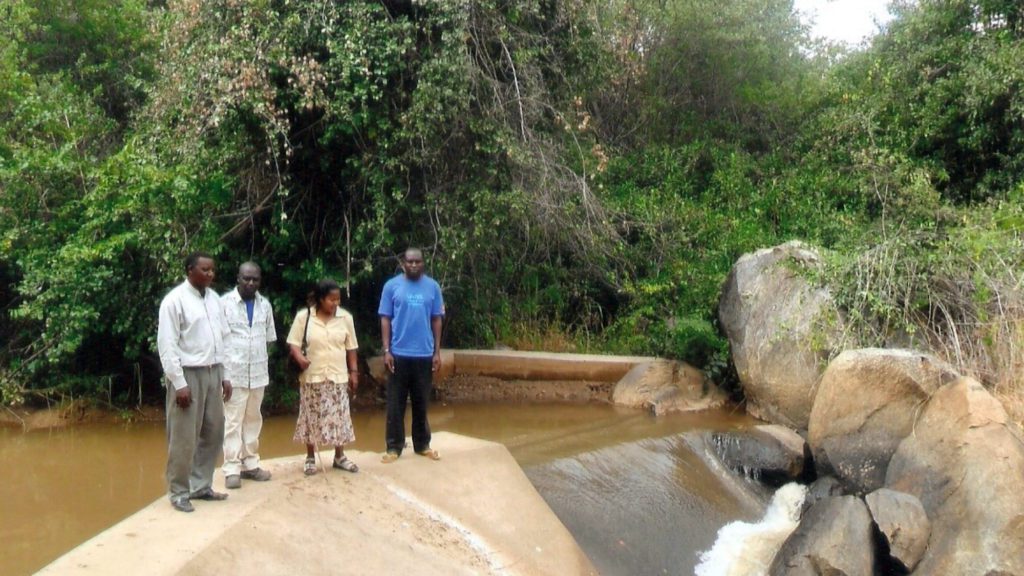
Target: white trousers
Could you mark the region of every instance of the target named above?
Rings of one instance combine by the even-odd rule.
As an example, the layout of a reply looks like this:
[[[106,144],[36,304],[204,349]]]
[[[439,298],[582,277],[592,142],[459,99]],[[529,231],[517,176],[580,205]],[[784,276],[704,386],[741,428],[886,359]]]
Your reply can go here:
[[[259,467],[259,437],[263,423],[261,408],[265,387],[251,388],[234,388],[230,400],[224,403],[224,414],[225,422],[223,448],[224,458],[222,469],[225,476],[237,475],[244,470],[253,470]]]

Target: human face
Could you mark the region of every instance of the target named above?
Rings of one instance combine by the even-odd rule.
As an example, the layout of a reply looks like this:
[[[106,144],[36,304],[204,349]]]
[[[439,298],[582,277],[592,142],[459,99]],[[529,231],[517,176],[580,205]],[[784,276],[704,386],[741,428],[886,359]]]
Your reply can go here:
[[[335,315],[341,301],[341,294],[340,290],[333,290],[318,302],[318,310],[325,313],[330,316]]]
[[[423,274],[424,263],[422,253],[417,250],[407,250],[403,257],[402,266],[405,276],[411,280],[418,280]]]
[[[201,257],[197,261],[195,265],[187,271],[187,278],[191,285],[198,290],[203,291],[213,283],[215,276],[215,262],[210,258]]]
[[[261,273],[260,269],[254,266],[242,266],[239,270],[237,281],[238,292],[242,299],[247,301],[255,298],[256,293],[259,289],[261,284]]]

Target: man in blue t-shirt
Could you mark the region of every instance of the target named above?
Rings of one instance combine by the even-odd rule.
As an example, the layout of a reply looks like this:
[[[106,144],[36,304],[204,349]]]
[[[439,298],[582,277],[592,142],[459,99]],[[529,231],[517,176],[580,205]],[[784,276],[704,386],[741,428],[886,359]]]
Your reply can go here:
[[[380,318],[385,365],[389,373],[387,386],[386,453],[381,460],[386,463],[394,462],[400,456],[405,445],[404,417],[407,398],[412,400],[412,436],[414,452],[435,460],[441,459],[439,453],[430,447],[431,435],[427,417],[427,407],[432,386],[432,374],[441,368],[440,344],[442,321],[445,311],[440,287],[437,282],[423,273],[424,265],[422,250],[410,247],[404,253],[400,263],[404,273],[389,280],[384,286],[378,310]]]

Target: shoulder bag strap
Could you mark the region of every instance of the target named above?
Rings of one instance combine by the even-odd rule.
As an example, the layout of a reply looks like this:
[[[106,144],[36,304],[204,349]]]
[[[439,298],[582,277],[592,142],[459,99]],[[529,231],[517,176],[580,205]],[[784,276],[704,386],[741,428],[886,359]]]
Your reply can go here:
[[[302,356],[307,356],[308,346],[308,328],[312,311],[311,307],[307,309],[307,318],[305,324],[301,349]]]

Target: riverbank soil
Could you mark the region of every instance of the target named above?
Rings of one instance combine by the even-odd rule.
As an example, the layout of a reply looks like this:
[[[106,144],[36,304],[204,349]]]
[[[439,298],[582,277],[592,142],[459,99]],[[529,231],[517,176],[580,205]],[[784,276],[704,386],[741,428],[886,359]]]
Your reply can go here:
[[[227,502],[195,502],[196,512],[189,514],[174,511],[164,497],[45,567],[39,574],[124,574],[145,572],[146,576],[231,573],[286,574],[415,574],[419,575],[488,574],[561,575],[597,573],[567,530],[553,513],[502,445],[440,431],[434,435],[434,447],[442,452],[443,460],[432,461],[408,451],[395,464],[381,464],[379,453],[349,451],[348,455],[362,468],[357,475],[330,468],[331,451],[320,453],[326,469],[309,478],[302,474],[302,456],[268,460],[262,464],[275,475],[269,483],[245,482],[241,490],[232,490]],[[217,474],[215,484],[223,483]]]
[[[615,383],[583,380],[547,380],[539,381],[468,375],[453,375],[435,383],[435,400],[445,403],[478,403],[482,402],[517,403],[559,402],[609,404]],[[163,406],[146,406],[117,410],[92,405],[86,402],[76,402],[69,405],[46,408],[24,408],[0,409],[0,425],[31,430],[99,423],[117,423],[165,421],[165,414]],[[360,388],[359,393],[352,398],[352,409],[357,410],[380,410],[385,404],[385,385],[368,379],[369,384]]]
[[[165,417],[163,406],[140,406],[132,408],[116,409],[98,406],[91,402],[82,400],[49,407],[0,407],[0,426],[19,428],[27,431],[32,430],[90,424],[164,421]]]

